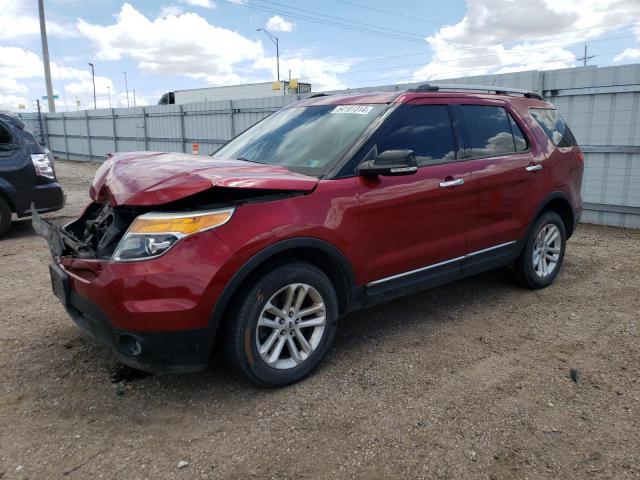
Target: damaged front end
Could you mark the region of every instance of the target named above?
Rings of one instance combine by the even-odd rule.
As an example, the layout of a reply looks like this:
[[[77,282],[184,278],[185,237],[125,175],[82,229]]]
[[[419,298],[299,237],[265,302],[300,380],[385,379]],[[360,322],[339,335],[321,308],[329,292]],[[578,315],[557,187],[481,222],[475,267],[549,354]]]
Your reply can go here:
[[[171,203],[155,206],[113,206],[108,203],[91,203],[79,218],[65,226],[43,218],[32,207],[32,225],[37,234],[45,238],[55,261],[65,257],[87,260],[104,260],[127,261],[142,260],[159,256],[171,248],[176,242],[189,235],[220,226],[228,221],[237,207],[243,204],[270,201],[304,194],[305,192],[214,188]]]
[[[37,234],[46,239],[54,259],[66,256],[84,259],[110,259],[122,237],[137,215],[143,213],[130,208],[114,208],[107,204],[103,205],[92,203],[77,220],[63,226],[54,221],[43,219],[32,206],[32,225]]]

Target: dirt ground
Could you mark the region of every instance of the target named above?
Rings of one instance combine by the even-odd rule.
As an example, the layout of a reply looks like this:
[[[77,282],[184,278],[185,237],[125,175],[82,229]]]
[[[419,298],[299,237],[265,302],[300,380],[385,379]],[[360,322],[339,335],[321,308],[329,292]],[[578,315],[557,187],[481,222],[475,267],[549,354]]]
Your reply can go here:
[[[563,270],[552,287],[536,292],[513,287],[504,271],[488,273],[350,315],[342,321],[333,353],[314,375],[297,385],[277,390],[260,390],[216,366],[201,374],[134,377],[120,368],[109,351],[82,335],[50,292],[47,265],[50,259],[44,240],[35,236],[28,221],[19,221],[0,244],[0,478],[58,479],[63,478],[290,478],[577,478],[640,478],[640,335],[640,231],[582,225],[569,243]],[[68,193],[68,207],[51,217],[72,218],[88,200],[87,192],[96,164],[58,162],[59,177]],[[571,368],[580,369],[577,383],[570,378]]]

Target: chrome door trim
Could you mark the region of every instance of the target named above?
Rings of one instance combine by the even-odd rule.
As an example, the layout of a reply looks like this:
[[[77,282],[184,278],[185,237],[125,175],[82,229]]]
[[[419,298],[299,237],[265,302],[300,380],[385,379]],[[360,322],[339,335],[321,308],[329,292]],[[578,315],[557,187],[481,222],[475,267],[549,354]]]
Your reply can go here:
[[[515,244],[516,240],[497,245],[464,255],[416,269],[373,281],[368,283],[367,287],[373,286],[399,278],[431,269],[435,268],[471,257],[497,249]]]

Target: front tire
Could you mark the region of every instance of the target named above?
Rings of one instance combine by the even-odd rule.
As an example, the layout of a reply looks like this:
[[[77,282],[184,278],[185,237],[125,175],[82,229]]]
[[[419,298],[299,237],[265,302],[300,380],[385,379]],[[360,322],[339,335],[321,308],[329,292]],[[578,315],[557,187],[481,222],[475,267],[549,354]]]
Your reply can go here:
[[[521,285],[533,289],[541,289],[551,284],[559,272],[563,261],[566,245],[566,229],[563,221],[557,213],[550,211],[546,211],[538,218],[527,239],[523,250],[514,263],[514,280]]]
[[[297,382],[312,372],[327,354],[334,340],[337,325],[338,305],[335,289],[327,276],[313,265],[301,262],[291,262],[277,267],[253,281],[231,309],[226,331],[225,347],[227,361],[253,382],[263,387],[278,387]]]
[[[11,223],[11,210],[9,206],[3,198],[0,198],[0,237],[4,234],[9,230]]]

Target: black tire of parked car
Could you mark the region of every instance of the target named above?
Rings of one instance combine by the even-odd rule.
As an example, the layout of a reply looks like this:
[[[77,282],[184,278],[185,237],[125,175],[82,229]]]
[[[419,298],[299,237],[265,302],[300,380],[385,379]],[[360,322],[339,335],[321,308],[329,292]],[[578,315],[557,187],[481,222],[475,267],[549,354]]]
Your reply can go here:
[[[280,265],[252,280],[232,306],[227,316],[223,334],[225,359],[232,368],[240,372],[257,385],[264,387],[279,387],[296,382],[310,374],[327,354],[333,343],[337,327],[338,303],[334,286],[327,276],[318,268],[308,263],[296,261],[291,261]],[[259,317],[267,301],[281,289],[295,283],[303,283],[312,287],[320,294],[325,305],[326,313],[325,329],[321,341],[308,358],[295,367],[282,370],[269,366],[260,356],[256,342],[256,331]]]
[[[4,234],[9,230],[11,223],[11,210],[9,206],[4,199],[0,197],[0,237]]]
[[[551,284],[561,269],[566,247],[566,231],[564,223],[560,216],[556,213],[552,211],[544,211],[536,221],[530,232],[522,251],[518,258],[514,261],[513,272],[513,278],[516,283],[522,286],[532,289],[539,289],[544,288]],[[549,276],[543,277],[539,276],[535,271],[532,260],[533,252],[536,240],[542,228],[550,224],[555,225],[560,232],[561,244],[559,256],[556,266]]]

